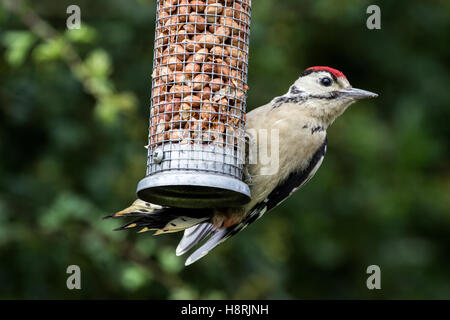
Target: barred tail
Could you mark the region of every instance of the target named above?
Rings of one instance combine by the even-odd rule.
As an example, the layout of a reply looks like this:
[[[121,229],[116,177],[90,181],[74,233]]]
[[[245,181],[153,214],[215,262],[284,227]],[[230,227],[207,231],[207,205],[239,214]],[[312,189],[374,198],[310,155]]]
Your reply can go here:
[[[212,211],[208,209],[190,209],[166,207],[156,205],[137,199],[131,206],[110,216],[104,217],[104,219],[131,218],[138,218],[114,230],[122,230],[139,228],[139,233],[153,230],[155,235],[182,231],[196,225],[210,220],[212,215]]]

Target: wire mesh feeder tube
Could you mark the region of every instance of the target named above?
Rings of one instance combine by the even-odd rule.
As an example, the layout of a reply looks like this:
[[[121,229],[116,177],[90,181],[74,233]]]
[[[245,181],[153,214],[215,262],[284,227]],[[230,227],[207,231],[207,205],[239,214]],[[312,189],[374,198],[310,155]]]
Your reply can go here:
[[[250,200],[250,188],[242,181],[245,146],[245,119],[250,22],[251,0],[157,0],[157,11],[152,92],[147,168],[147,176],[138,184],[138,198],[162,205],[197,208],[242,205]]]

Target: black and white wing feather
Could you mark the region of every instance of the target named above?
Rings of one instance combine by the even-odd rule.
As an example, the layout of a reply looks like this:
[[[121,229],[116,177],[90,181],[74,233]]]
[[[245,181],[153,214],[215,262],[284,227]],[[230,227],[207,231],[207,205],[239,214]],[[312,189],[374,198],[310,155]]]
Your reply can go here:
[[[271,192],[267,198],[254,206],[240,223],[223,230],[214,230],[208,227],[208,224],[204,223],[202,227],[192,231],[192,234],[199,237],[203,240],[207,235],[211,235],[208,241],[187,258],[186,265],[189,265],[200,259],[210,252],[214,248],[242,230],[282,202],[304,185],[312,178],[319,168],[323,161],[326,152],[327,144],[326,138],[321,146],[314,154],[309,163],[308,167],[300,171],[291,173],[286,180]],[[184,253],[188,250],[179,250]]]

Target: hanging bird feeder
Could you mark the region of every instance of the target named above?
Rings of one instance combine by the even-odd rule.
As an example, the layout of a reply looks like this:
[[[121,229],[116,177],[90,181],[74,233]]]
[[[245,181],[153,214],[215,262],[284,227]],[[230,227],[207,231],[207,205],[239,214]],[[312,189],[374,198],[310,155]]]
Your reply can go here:
[[[152,90],[147,167],[146,177],[138,183],[137,194],[140,199],[162,205],[191,208],[216,207],[246,204],[250,199],[249,187],[242,181],[245,152],[245,120],[250,22],[251,0],[157,0],[157,11]]]

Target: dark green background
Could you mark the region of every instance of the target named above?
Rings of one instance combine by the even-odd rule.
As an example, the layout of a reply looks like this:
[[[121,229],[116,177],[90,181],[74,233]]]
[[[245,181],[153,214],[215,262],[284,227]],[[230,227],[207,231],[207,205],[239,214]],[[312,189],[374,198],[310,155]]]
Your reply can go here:
[[[310,183],[278,208],[189,268],[183,267],[185,257],[175,257],[174,250],[181,234],[158,237],[111,231],[118,223],[99,219],[134,201],[136,184],[144,176],[151,81],[155,7],[154,0],[76,1],[41,1],[29,1],[30,8],[57,31],[43,39],[32,33],[23,20],[26,7],[13,12],[0,5],[0,298],[146,298],[150,299],[211,298],[275,299],[310,298],[450,298],[450,179],[449,152],[450,86],[449,75],[450,1],[254,0],[253,6],[248,103],[250,108],[265,104],[275,96],[281,95],[307,66],[328,65],[343,71],[354,86],[379,93],[379,99],[355,104],[330,128],[328,154],[322,167]],[[66,9],[71,3],[81,6],[83,28],[79,31],[66,31]],[[72,264],[80,265],[82,272],[82,290],[69,291],[66,287],[66,267]],[[382,274],[382,290],[369,291],[366,287],[366,267],[373,264],[380,265]],[[382,30],[366,29],[366,9],[371,3],[381,6]],[[70,60],[70,48],[79,55],[81,61]]]

